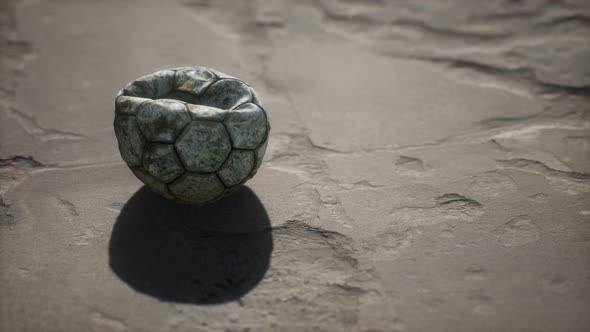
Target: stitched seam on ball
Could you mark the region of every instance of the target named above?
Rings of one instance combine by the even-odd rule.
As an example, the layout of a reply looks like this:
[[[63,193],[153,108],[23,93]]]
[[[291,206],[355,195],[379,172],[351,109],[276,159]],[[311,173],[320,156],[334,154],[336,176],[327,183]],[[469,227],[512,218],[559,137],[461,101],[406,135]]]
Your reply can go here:
[[[234,146],[232,138],[230,133],[226,126],[222,121],[221,123],[229,139],[231,148],[227,155],[225,157],[221,165],[215,172],[217,172],[227,160],[229,157],[229,156],[234,149]]]

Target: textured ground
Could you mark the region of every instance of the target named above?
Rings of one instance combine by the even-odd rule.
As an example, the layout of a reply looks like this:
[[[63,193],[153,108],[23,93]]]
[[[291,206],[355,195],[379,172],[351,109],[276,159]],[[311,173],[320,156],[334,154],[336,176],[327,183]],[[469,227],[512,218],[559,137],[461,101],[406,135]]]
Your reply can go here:
[[[2,0],[0,9],[0,331],[590,331],[590,42],[590,7],[587,1],[477,1],[463,0],[429,1],[343,0],[294,1]],[[158,69],[201,64],[250,81],[262,97],[273,127],[265,162],[247,188],[211,207],[180,207],[159,198],[141,186],[119,157],[112,127],[114,94],[127,82]]]

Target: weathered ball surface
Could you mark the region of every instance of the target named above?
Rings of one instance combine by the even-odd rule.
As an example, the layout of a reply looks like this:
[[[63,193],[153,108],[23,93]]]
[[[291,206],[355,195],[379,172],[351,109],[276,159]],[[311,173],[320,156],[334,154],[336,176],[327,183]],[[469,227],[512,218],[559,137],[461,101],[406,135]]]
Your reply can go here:
[[[218,199],[234,191],[255,175],[265,153],[270,129],[267,115],[253,88],[243,81],[211,69],[202,67],[184,67],[164,70],[140,78],[126,85],[116,97],[114,128],[122,158],[137,177],[150,188],[166,198],[186,203],[202,203]]]

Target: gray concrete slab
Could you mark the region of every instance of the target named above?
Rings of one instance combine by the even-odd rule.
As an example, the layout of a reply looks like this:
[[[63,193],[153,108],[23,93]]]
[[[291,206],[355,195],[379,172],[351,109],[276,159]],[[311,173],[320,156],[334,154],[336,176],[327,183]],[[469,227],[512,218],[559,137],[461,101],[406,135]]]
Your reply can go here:
[[[308,1],[7,0],[0,2],[0,331],[584,331],[590,330],[590,214],[590,8],[586,1],[432,1],[330,0]],[[262,166],[245,187],[218,202],[204,206],[178,205],[153,194],[132,174],[119,155],[113,127],[115,94],[128,82],[161,69],[199,65],[248,81],[255,88],[273,126]]]

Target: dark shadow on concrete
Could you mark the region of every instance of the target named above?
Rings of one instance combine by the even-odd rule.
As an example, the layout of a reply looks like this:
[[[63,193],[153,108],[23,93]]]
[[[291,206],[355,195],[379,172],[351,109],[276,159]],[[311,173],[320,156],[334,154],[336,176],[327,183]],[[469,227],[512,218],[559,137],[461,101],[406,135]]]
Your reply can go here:
[[[268,215],[256,195],[247,187],[242,188],[232,195],[212,204],[198,206],[181,205],[162,198],[143,186],[130,199],[123,208],[114,226],[109,246],[110,267],[118,277],[137,291],[153,296],[161,300],[197,304],[214,304],[237,300],[255,287],[262,279],[268,268],[273,245]]]

